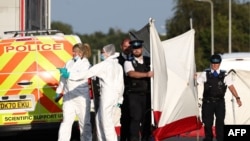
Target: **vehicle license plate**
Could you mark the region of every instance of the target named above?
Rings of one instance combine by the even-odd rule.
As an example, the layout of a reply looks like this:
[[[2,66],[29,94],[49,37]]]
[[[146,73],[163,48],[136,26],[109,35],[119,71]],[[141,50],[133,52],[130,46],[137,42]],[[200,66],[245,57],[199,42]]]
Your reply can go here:
[[[32,104],[31,100],[13,100],[11,101],[0,101],[0,110],[4,110],[17,109],[28,109],[32,108]]]

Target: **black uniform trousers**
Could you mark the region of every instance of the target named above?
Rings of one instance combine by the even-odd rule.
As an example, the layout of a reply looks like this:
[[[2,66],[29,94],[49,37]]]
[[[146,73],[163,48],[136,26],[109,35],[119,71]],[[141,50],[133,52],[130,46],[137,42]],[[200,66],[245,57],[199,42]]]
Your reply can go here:
[[[151,136],[151,101],[150,94],[148,93],[131,93],[131,91],[128,95],[128,102],[130,121],[129,132],[130,138],[129,136],[129,141],[145,141],[149,141],[149,140]]]
[[[205,137],[203,141],[212,141],[213,139],[213,134],[212,130],[214,119],[214,115],[215,117],[215,129],[216,137],[217,141],[223,141],[224,139],[224,128],[225,110],[225,100],[223,99],[215,100],[207,99],[203,99],[202,110],[202,118],[204,125]]]
[[[126,89],[124,92],[123,98],[123,102],[121,106],[121,116],[120,120],[121,126],[120,137],[120,141],[128,141],[129,139],[129,130],[130,120],[129,115],[128,100],[128,95]]]

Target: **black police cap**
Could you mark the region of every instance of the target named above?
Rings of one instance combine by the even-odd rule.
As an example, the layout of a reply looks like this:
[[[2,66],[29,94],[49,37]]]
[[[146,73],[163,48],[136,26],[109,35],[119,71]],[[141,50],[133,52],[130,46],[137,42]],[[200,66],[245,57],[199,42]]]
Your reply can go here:
[[[216,55],[212,55],[210,59],[210,62],[214,64],[218,64],[221,63],[222,59],[220,55],[218,54],[214,54]]]
[[[145,41],[142,40],[133,40],[129,42],[131,47],[134,49],[141,48],[143,46],[143,42]]]

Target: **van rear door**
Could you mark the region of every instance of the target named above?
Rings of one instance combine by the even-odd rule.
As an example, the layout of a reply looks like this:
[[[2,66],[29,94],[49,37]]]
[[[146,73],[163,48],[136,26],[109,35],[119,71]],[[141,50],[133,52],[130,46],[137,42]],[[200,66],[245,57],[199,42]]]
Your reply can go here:
[[[55,122],[60,123],[62,119],[62,101],[56,102],[54,100],[55,94],[55,90],[58,84],[59,77],[59,73],[56,68],[64,66],[65,62],[71,58],[72,46],[80,41],[77,36],[69,35],[58,36],[56,35],[49,35],[45,36],[39,36],[19,37],[0,40],[0,61],[1,59],[0,68],[0,125],[26,125],[38,123],[50,123]]]

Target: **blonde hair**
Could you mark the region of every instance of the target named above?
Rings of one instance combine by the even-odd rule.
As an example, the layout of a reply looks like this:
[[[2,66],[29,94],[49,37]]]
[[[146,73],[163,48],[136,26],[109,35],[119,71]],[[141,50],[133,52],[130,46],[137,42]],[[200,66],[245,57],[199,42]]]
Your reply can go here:
[[[75,48],[79,48],[80,51],[82,55],[82,57],[90,58],[91,56],[91,48],[89,44],[87,43],[81,44],[83,43],[78,43],[74,45],[73,48],[74,49]]]
[[[81,50],[82,50],[84,55],[86,58],[90,58],[91,56],[91,48],[89,44],[88,43],[84,43],[82,46]]]

